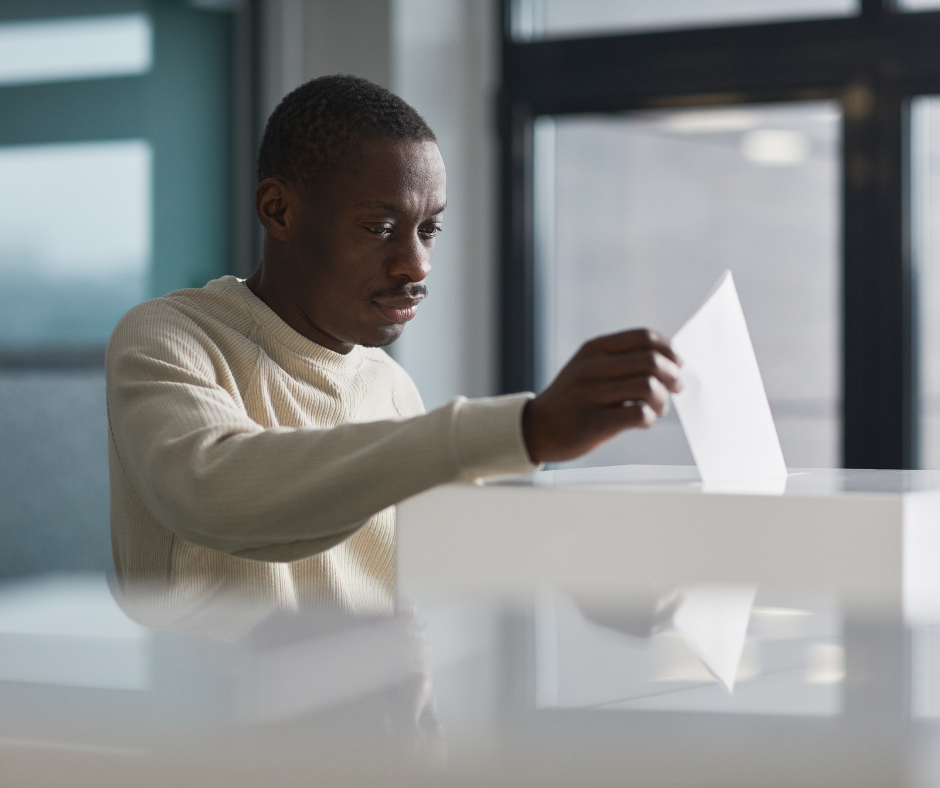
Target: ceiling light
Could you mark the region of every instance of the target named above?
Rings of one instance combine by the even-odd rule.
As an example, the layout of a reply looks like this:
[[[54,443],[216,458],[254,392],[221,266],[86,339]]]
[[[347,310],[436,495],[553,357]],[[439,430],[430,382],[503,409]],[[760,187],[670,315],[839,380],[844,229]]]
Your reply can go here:
[[[809,141],[803,133],[797,131],[785,130],[760,129],[748,132],[743,137],[741,143],[741,153],[750,162],[763,166],[791,166],[801,163],[807,159],[809,154]]]
[[[666,131],[683,134],[700,134],[744,131],[753,128],[758,125],[758,118],[754,113],[746,111],[721,109],[723,110],[699,110],[672,114],[663,120],[662,126]]]

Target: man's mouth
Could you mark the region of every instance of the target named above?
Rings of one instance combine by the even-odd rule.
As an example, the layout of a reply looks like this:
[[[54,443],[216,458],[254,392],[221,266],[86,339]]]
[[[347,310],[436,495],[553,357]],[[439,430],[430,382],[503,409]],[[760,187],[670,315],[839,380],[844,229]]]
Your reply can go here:
[[[424,296],[405,297],[383,297],[373,299],[373,302],[382,313],[393,323],[405,323],[416,317],[417,307]]]

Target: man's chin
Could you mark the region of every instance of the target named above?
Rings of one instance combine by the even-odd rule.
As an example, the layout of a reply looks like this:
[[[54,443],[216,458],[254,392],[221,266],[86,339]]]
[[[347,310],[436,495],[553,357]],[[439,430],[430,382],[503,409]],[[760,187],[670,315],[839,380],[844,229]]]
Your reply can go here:
[[[394,324],[385,326],[366,337],[361,338],[358,344],[364,347],[371,348],[376,348],[385,347],[393,343],[400,337],[404,330],[405,324]]]

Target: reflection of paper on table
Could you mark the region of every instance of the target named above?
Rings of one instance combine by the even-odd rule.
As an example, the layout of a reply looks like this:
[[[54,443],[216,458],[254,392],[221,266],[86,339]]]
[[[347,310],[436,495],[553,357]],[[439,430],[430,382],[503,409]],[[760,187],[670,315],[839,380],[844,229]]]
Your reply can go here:
[[[776,601],[789,603],[782,607],[753,608],[756,586],[744,583],[698,583],[671,588],[634,588],[625,594],[597,597],[544,586],[534,598],[535,696],[536,708],[729,712],[733,713],[832,716],[842,711],[841,619],[832,597],[777,596]]]
[[[729,692],[733,692],[734,686],[744,647],[752,607],[756,592],[756,586],[743,585],[704,584],[683,587],[681,591],[682,599],[672,619],[673,626],[683,637],[705,666]]]
[[[706,301],[672,338],[672,346],[683,361],[682,377],[683,391],[672,397],[705,488],[709,490],[739,490],[743,492],[783,492],[787,470],[743,313],[730,271],[726,271]]]

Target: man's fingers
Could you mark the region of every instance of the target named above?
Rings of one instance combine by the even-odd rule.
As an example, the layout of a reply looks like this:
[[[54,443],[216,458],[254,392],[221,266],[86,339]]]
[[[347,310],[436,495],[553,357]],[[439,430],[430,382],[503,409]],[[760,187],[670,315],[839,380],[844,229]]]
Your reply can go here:
[[[581,350],[587,353],[620,354],[635,350],[650,349],[656,350],[674,363],[680,366],[682,362],[672,349],[668,340],[656,331],[644,329],[635,329],[595,338],[586,343]]]
[[[591,388],[591,398],[596,404],[615,406],[625,402],[642,403],[648,404],[657,416],[664,416],[668,409],[668,390],[656,376],[649,375],[603,382]]]
[[[617,355],[601,355],[582,361],[581,372],[584,379],[590,381],[602,381],[648,375],[652,375],[659,379],[671,392],[678,393],[681,389],[680,371],[677,364],[657,351],[650,348]]]
[[[667,412],[670,392],[680,392],[680,360],[664,336],[647,329],[637,329],[594,339],[584,345],[547,389],[527,405],[523,415],[523,431],[526,447],[533,461],[558,461],[578,457],[625,429],[648,427]]]
[[[648,428],[656,421],[657,415],[647,403],[636,403],[622,406],[615,406],[605,409],[602,418],[603,427],[608,434],[606,438],[612,438],[616,434],[627,429]]]

